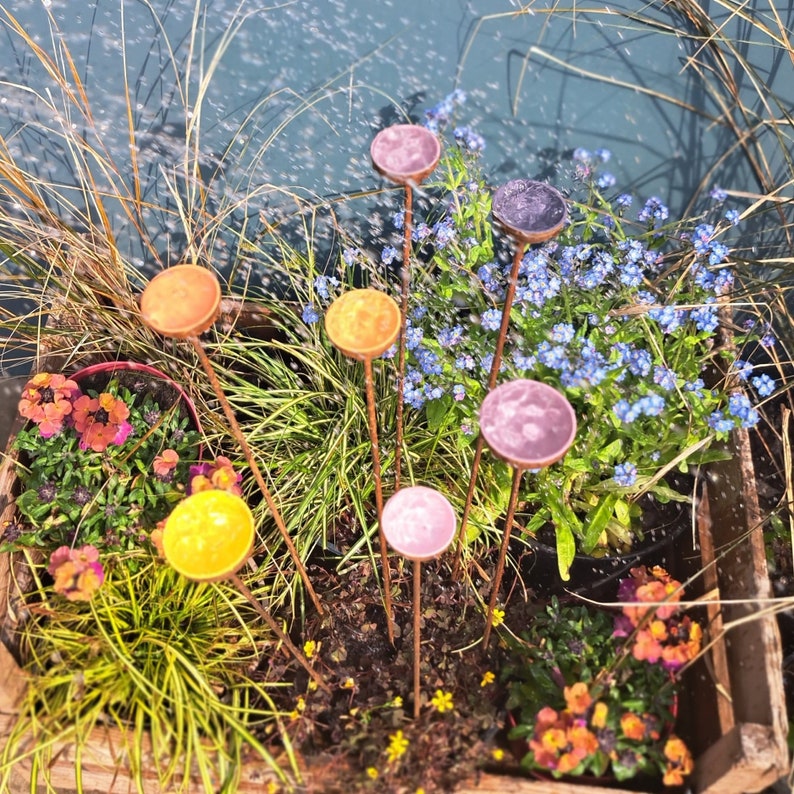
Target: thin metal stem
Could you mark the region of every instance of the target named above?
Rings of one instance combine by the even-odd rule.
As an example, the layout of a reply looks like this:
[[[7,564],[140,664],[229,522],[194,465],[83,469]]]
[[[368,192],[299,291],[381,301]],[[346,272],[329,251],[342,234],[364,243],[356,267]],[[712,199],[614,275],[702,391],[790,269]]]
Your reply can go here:
[[[288,549],[296,567],[318,613],[323,616],[324,611],[310,581],[307,573],[276,504],[271,495],[263,476],[224,393],[213,367],[198,337],[189,337],[218,399],[234,436],[241,448],[251,471],[264,497],[281,535]]]
[[[503,352],[509,324],[511,310],[515,295],[519,267],[523,256],[525,245],[521,244],[515,249],[501,320],[500,328],[486,390],[491,391],[495,385],[501,365]],[[470,475],[465,505],[455,541],[456,550],[452,566],[453,576],[458,573],[463,542],[471,509],[483,450],[484,440],[481,433],[476,440],[475,449],[475,454]]]
[[[413,652],[414,718],[418,719],[420,712],[421,691],[420,690],[420,657],[421,649],[420,634],[421,612],[420,608],[421,590],[421,562],[414,559],[413,574],[413,622],[414,626],[413,637]]]
[[[404,234],[402,264],[401,323],[399,341],[397,389],[396,436],[395,465],[395,492],[400,490],[403,431],[403,395],[405,375],[405,367],[407,332],[407,317],[411,275],[410,263],[412,228],[412,190],[410,184],[406,183],[404,187],[405,191],[404,218]]]
[[[364,367],[369,431],[371,443],[373,463],[373,475],[375,491],[378,531],[383,572],[384,597],[387,622],[387,630],[390,643],[394,645],[393,612],[391,593],[391,579],[386,540],[382,525],[383,499],[381,477],[381,470],[375,401],[372,361],[369,357],[363,360]]]
[[[502,541],[491,593],[483,638],[483,650],[487,648],[493,621],[493,614],[497,601],[505,564],[506,554],[509,542],[523,469],[515,467]]]
[[[284,645],[287,656],[291,653],[294,657],[306,670],[319,687],[330,694],[330,687],[319,674],[311,666],[305,657],[294,644],[272,616],[262,605],[236,573],[229,578],[251,605],[263,619]]]

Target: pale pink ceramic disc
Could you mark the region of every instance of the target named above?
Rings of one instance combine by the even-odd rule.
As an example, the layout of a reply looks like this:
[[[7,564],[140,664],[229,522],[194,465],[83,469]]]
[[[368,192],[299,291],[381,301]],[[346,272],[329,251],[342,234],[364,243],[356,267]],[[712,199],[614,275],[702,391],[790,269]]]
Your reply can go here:
[[[435,135],[423,126],[411,124],[400,124],[385,128],[378,133],[371,144],[370,153],[373,165],[377,171],[398,184],[419,183],[432,172],[439,161],[441,150],[439,141]]]
[[[485,440],[496,456],[519,468],[541,468],[552,464],[564,456],[575,438],[577,423],[574,410],[563,394],[544,383],[527,379],[517,379],[503,384],[492,390],[484,399],[480,409],[480,430]]]
[[[382,511],[381,525],[389,545],[406,558],[419,561],[432,559],[445,551],[454,538],[456,530],[456,516],[450,503],[440,492],[425,486],[410,486],[402,489],[388,499]]]

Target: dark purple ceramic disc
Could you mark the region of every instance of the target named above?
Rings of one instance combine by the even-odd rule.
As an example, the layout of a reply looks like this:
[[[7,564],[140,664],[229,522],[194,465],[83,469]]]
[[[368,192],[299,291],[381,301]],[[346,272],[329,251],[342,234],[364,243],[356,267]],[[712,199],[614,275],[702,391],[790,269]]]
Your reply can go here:
[[[401,124],[388,127],[380,131],[372,142],[370,152],[373,166],[377,171],[396,183],[401,184],[413,183],[418,184],[430,174],[439,161],[441,150],[439,141],[435,135],[423,126],[411,124]]]
[[[503,185],[494,192],[492,203],[492,210],[495,220],[512,236],[525,243],[536,243],[545,241],[553,237],[562,230],[567,216],[566,202],[558,190],[543,182],[521,179],[515,179]]]
[[[564,395],[555,389],[543,383],[527,379],[517,379],[503,384],[493,389],[483,400],[480,410],[480,431],[494,454],[517,468],[527,469],[544,467],[552,464],[564,456],[575,438],[577,423],[574,410]]]

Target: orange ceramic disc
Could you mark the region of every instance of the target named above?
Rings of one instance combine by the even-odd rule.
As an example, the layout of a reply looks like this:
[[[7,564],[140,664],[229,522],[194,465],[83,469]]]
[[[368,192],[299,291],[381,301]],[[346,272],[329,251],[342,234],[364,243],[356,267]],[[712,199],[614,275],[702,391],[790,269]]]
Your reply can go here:
[[[253,516],[245,501],[240,497],[225,491],[217,490],[207,490],[194,493],[178,503],[167,519],[163,531],[162,544],[165,557],[172,567],[187,578],[196,581],[216,581],[236,573],[250,555],[253,546],[255,531]]]
[[[142,294],[140,307],[144,322],[154,330],[166,336],[178,338],[185,338],[197,335],[208,329],[217,318],[221,297],[220,283],[214,273],[207,268],[198,265],[184,264],[171,267],[161,272],[151,280]]]
[[[325,318],[325,328],[331,343],[347,355],[360,360],[377,357],[387,350],[395,341],[399,335],[401,319],[399,307],[395,300],[386,294],[374,289],[369,288],[352,290],[344,294],[333,302],[327,310]]]

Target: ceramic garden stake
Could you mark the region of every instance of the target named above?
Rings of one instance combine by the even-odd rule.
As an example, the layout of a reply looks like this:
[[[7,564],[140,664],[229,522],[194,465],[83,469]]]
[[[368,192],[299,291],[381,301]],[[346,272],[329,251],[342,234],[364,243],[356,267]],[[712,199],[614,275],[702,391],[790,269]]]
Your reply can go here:
[[[455,536],[456,517],[450,502],[439,492],[426,486],[412,486],[400,490],[389,499],[383,509],[382,522],[387,541],[398,553],[414,561],[413,580],[413,653],[414,683],[414,717],[418,718],[421,704],[420,685],[420,624],[421,562],[437,557],[445,551]]]
[[[216,276],[209,268],[188,264],[169,267],[151,280],[141,296],[140,307],[143,320],[149,327],[165,336],[190,341],[219,401],[234,436],[241,448],[251,471],[257,482],[287,548],[318,613],[323,614],[323,610],[295,546],[244,435],[226,398],[216,374],[199,338],[214,322],[218,315],[221,296],[220,285]]]
[[[558,190],[543,182],[521,179],[515,179],[503,185],[495,191],[492,201],[492,217],[514,241],[515,249],[502,314],[500,328],[487,386],[489,391],[494,388],[502,362],[502,356],[515,294],[520,264],[527,245],[545,242],[559,233],[566,223],[567,211],[565,200]],[[481,434],[477,440],[465,505],[457,540],[453,571],[457,570],[473,498],[483,447],[483,439]]]
[[[410,287],[410,261],[412,230],[412,186],[420,184],[435,168],[440,158],[441,149],[439,140],[431,131],[419,125],[409,124],[399,124],[381,130],[372,141],[370,151],[373,167],[389,180],[404,186],[405,199],[404,204],[401,310],[398,362],[395,470],[395,491],[400,489],[402,440],[403,436],[403,402],[402,398],[405,372],[405,356],[407,309]]]
[[[271,615],[256,598],[237,573],[252,552],[255,534],[254,518],[242,497],[220,490],[207,490],[194,493],[177,504],[166,520],[162,537],[163,551],[167,561],[178,572],[190,580],[198,582],[213,582],[230,579],[283,644],[288,655],[292,653],[318,685],[326,691],[330,691],[326,683],[313,668]]]
[[[519,487],[523,472],[528,469],[539,469],[550,465],[561,459],[573,443],[577,428],[576,416],[571,405],[562,393],[541,382],[525,379],[516,379],[494,388],[483,400],[479,416],[481,436],[488,444],[493,454],[513,467],[514,473],[499,556],[491,593],[483,638],[483,648],[488,643],[514,517]]]
[[[372,365],[372,360],[387,350],[395,341],[400,329],[400,311],[396,302],[388,295],[375,289],[356,289],[343,294],[330,305],[325,315],[325,327],[327,335],[334,346],[348,356],[362,362],[364,369],[369,432],[371,444],[378,530],[383,570],[384,599],[387,618],[387,629],[390,642],[394,643],[393,613],[391,595],[391,581],[387,550],[382,524],[383,503],[379,446]]]

